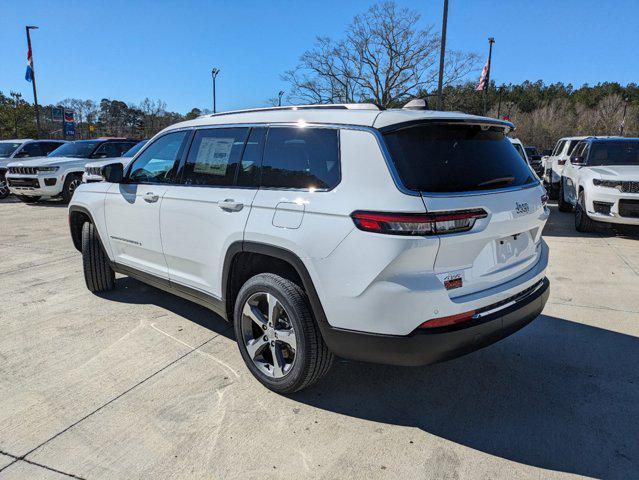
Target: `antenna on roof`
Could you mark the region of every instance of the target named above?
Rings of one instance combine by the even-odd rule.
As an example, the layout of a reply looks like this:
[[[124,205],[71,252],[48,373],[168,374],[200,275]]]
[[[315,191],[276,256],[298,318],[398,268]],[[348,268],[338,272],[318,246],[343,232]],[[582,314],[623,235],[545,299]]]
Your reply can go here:
[[[429,106],[427,100],[425,99],[413,99],[408,102],[402,107],[403,109],[412,110],[429,110]]]

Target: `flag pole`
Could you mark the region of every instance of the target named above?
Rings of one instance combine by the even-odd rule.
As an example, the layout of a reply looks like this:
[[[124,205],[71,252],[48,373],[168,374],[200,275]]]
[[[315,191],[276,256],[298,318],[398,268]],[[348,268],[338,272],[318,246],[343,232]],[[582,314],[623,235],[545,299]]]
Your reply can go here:
[[[33,90],[34,100],[34,104],[36,119],[37,137],[40,138],[40,119],[38,102],[37,98],[37,94],[35,72],[33,61],[33,55],[30,36],[30,29],[37,29],[40,27],[34,26],[25,26],[26,33],[28,46],[28,50],[31,54],[31,77]]]
[[[484,115],[488,114],[487,113],[488,92],[490,85],[490,74],[491,66],[492,48],[495,41],[493,37],[488,38],[489,44],[489,51],[488,64],[486,78],[486,86],[484,89]]]

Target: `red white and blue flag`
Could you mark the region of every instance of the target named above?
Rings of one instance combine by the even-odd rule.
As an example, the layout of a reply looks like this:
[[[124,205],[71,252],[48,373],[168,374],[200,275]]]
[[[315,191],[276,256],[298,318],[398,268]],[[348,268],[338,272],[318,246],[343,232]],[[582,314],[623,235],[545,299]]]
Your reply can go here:
[[[33,67],[32,52],[30,47],[28,48],[27,59],[27,67],[26,71],[25,78],[28,82],[32,82],[33,80]]]
[[[488,59],[482,70],[478,85],[476,87],[476,91],[482,91],[486,89],[488,80],[489,61]]]

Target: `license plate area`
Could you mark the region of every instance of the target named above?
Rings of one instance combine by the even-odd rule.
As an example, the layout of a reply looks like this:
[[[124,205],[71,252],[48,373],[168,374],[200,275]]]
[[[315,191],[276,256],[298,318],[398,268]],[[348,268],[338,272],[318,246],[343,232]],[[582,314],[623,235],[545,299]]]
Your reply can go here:
[[[516,262],[523,257],[528,255],[532,247],[532,238],[529,232],[524,232],[512,235],[495,240],[496,262],[497,266],[501,266]]]

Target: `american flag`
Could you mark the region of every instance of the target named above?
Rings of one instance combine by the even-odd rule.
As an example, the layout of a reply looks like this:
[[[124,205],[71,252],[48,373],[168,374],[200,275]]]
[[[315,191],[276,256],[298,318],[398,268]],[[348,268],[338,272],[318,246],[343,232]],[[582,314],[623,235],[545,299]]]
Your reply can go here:
[[[490,66],[489,60],[487,60],[485,65],[484,66],[480,77],[479,82],[476,88],[476,91],[482,91],[486,89],[488,81],[488,76],[489,64]]]
[[[33,80],[33,64],[31,47],[29,45],[27,56],[27,67],[26,71],[25,78],[28,82],[32,82]]]

